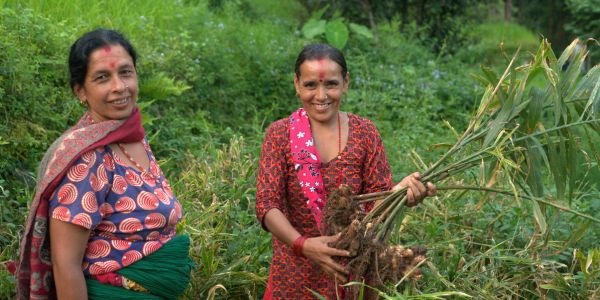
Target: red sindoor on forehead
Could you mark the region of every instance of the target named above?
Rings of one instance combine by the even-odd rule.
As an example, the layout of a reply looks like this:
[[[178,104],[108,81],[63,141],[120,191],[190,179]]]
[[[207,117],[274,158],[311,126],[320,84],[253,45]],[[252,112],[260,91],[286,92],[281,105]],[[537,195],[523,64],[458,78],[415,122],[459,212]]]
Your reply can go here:
[[[113,51],[112,50],[111,46],[106,46],[101,49],[103,50],[105,54],[109,54]],[[109,64],[109,65],[111,68],[115,68],[116,64],[116,62],[115,61],[111,61]]]
[[[325,58],[319,58],[317,61],[319,64],[321,68],[320,72],[319,73],[319,79],[321,83],[324,80],[325,76],[325,72],[323,71],[325,60]]]

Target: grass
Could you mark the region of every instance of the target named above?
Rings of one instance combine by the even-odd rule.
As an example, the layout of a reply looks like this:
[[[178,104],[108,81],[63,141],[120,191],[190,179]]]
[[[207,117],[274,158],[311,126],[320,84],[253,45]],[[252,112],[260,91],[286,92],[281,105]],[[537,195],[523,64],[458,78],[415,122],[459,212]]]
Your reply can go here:
[[[194,279],[186,296],[192,300],[212,294],[235,298],[254,297],[264,288],[266,281],[266,272],[270,258],[270,237],[256,225],[253,204],[255,190],[254,186],[257,160],[256,156],[245,152],[244,139],[237,137],[231,140],[228,146],[218,149],[204,149],[215,159],[197,160],[190,157],[190,165],[181,174],[180,179],[174,187],[186,213],[185,220],[180,226],[182,231],[191,235],[193,243],[191,252],[199,269],[194,275]]]
[[[83,112],[67,89],[65,58],[69,44],[79,35],[97,26],[116,28],[126,33],[140,53],[140,74],[145,123],[153,149],[187,214],[177,230],[192,236],[192,256],[197,265],[184,298],[259,299],[264,291],[271,256],[270,235],[263,231],[254,216],[255,174],[264,129],[270,122],[285,116],[297,106],[292,85],[292,65],[298,50],[308,42],[296,32],[308,13],[295,1],[227,1],[221,10],[208,9],[208,1],[32,1],[0,0],[0,9],[15,10],[0,22],[0,55],[0,119],[0,165],[7,168],[0,171],[0,298],[14,298],[14,281],[2,264],[16,256],[19,232],[23,229],[36,164],[50,142]],[[599,287],[598,226],[558,213],[546,212],[551,229],[542,237],[531,220],[527,201],[515,204],[511,197],[454,191],[444,193],[407,212],[401,225],[392,231],[391,241],[405,245],[423,244],[431,250],[422,282],[406,282],[384,291],[390,299],[464,298],[466,294],[478,299],[514,298],[584,299],[597,296]],[[427,163],[436,158],[453,135],[443,122],[447,120],[460,131],[482,90],[469,75],[479,62],[465,65],[453,57],[446,61],[398,32],[397,23],[379,25],[380,45],[350,39],[347,53],[352,83],[343,109],[373,119],[381,132],[396,180],[422,165],[409,153],[414,149]],[[599,214],[597,185],[591,185],[569,205],[590,215]],[[589,144],[597,144],[597,137],[590,133]],[[513,36],[526,34],[509,32],[506,39],[513,41]],[[478,59],[479,52],[472,51],[469,58]],[[19,140],[12,135],[19,129]]]

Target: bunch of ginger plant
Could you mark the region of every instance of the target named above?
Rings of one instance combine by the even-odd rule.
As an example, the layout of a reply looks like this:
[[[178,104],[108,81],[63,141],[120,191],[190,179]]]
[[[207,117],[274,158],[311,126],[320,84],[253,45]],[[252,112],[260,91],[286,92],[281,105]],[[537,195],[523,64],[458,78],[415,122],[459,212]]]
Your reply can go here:
[[[555,57],[548,42],[543,40],[537,52],[530,55],[528,62],[517,66],[519,51],[513,56],[503,74],[498,78],[491,70],[483,68],[485,74],[480,79],[486,85],[486,89],[477,108],[466,129],[439,159],[431,165],[426,165],[413,151],[413,157],[423,168],[421,181],[435,183],[438,190],[467,190],[509,195],[515,197],[517,204],[523,199],[531,201],[532,215],[541,233],[548,230],[545,211],[550,206],[600,224],[600,219],[579,212],[568,207],[577,191],[586,187],[586,176],[590,168],[597,168],[600,156],[593,139],[597,141],[600,134],[600,66],[594,66],[586,71],[587,43],[598,45],[596,40],[581,41],[576,39],[567,47],[559,58]],[[354,214],[354,220],[348,220],[348,226],[342,230],[342,236],[335,246],[343,248],[353,247],[354,256],[348,263],[351,272],[358,278],[378,277],[384,267],[377,259],[381,259],[391,232],[402,218],[407,198],[405,188],[401,190],[351,196],[352,208],[361,203],[377,201],[377,205],[367,214]],[[412,274],[419,274],[417,267],[426,261],[423,256],[415,260],[415,256],[411,256],[412,261],[405,263],[410,269],[402,269],[402,280]],[[467,174],[477,174],[470,184],[466,183]],[[581,155],[586,159],[585,163],[578,162]]]

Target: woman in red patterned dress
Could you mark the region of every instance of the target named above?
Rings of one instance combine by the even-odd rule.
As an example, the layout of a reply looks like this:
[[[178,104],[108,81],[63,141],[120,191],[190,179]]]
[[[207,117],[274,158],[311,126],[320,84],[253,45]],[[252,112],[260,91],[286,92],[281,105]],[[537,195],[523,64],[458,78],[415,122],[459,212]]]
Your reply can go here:
[[[295,66],[294,87],[303,106],[287,118],[276,121],[268,127],[263,143],[257,182],[256,214],[264,229],[273,234],[273,256],[268,284],[263,299],[306,299],[314,297],[312,290],[331,300],[339,297],[337,284],[347,281],[347,272],[344,267],[333,260],[332,256],[349,256],[346,251],[329,247],[328,243],[336,240],[337,236],[321,236],[319,231],[321,213],[328,190],[341,184],[349,185],[354,195],[382,191],[407,185],[408,205],[417,205],[424,197],[436,194],[435,186],[430,183],[421,184],[418,172],[405,177],[398,185],[392,187],[392,176],[379,133],[372,122],[359,116],[339,110],[341,100],[349,86],[349,75],[343,54],[337,49],[325,44],[307,45],[299,54]]]

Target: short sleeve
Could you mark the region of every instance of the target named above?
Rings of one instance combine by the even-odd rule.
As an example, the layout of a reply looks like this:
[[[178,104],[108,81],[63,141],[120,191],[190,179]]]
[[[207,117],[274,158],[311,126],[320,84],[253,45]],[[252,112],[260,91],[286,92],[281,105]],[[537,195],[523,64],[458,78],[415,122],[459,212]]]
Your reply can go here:
[[[84,153],[68,170],[55,190],[50,200],[49,207],[49,214],[52,218],[84,227],[84,228],[92,230],[100,223],[105,213],[103,204],[106,202],[107,195],[110,189],[114,171],[114,158],[103,148],[98,148]]]
[[[281,120],[270,125],[266,133],[262,146],[257,179],[256,214],[258,219],[265,230],[267,230],[264,224],[264,217],[268,211],[274,208],[278,208],[285,213],[285,207],[283,202],[285,195],[285,175],[286,165],[285,150],[288,145],[286,141],[287,128],[284,124],[285,120]]]

